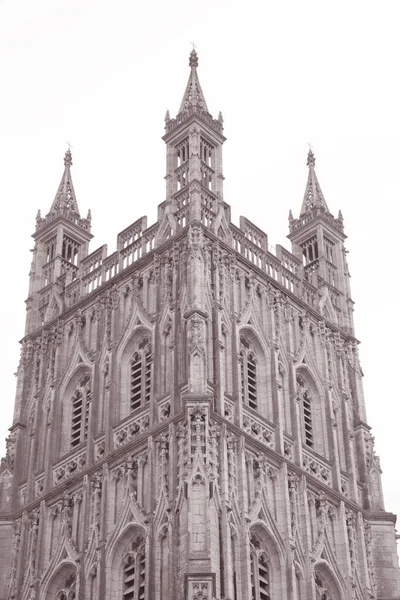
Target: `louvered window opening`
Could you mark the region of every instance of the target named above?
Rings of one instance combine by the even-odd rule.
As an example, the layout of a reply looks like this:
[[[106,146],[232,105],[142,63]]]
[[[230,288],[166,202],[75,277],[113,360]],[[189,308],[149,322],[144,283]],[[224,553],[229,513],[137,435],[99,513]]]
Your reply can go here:
[[[241,394],[242,402],[246,401],[245,400],[245,386],[244,367],[244,356],[242,351],[240,354],[241,358],[240,360],[241,380]]]
[[[130,408],[131,412],[139,409],[142,405],[150,402],[151,388],[151,375],[152,359],[150,350],[147,350],[146,353],[142,352],[135,353],[131,361],[130,374]]]
[[[305,443],[306,445],[312,448],[313,446],[313,437],[312,416],[311,399],[308,391],[303,391],[303,409],[304,421]]]
[[[263,553],[258,555],[252,554],[251,582],[252,600],[271,600],[270,593],[270,589],[269,570],[266,557]]]
[[[147,404],[150,400],[151,380],[151,362],[150,353],[149,351],[146,355],[145,360],[145,401]]]
[[[71,439],[71,447],[73,448],[79,445],[87,439],[89,419],[89,414],[91,394],[91,390],[87,386],[87,378],[81,382],[81,387],[75,391],[72,401]]]
[[[124,600],[133,600],[135,593],[135,559],[133,556],[129,556],[125,565],[124,572],[124,592],[123,596]]]
[[[247,360],[247,368],[248,390],[248,402],[250,407],[254,409],[258,408],[257,407],[257,396],[256,373],[256,364],[253,357],[250,355],[248,355]]]
[[[240,352],[240,356],[239,363],[240,361],[241,396],[242,402],[255,410],[257,409],[257,367],[255,358],[252,352],[245,349]]]
[[[145,558],[145,554],[138,554],[136,555],[132,554],[127,557],[124,567],[124,581],[123,600],[144,600],[145,596],[145,570],[146,572]]]
[[[131,391],[130,406],[132,412],[140,407],[141,403],[142,377],[142,360],[140,355],[136,355],[131,363]]]
[[[261,555],[258,562],[258,569],[259,591],[259,596],[260,600],[270,600],[269,589],[269,574],[268,565],[265,556]]]

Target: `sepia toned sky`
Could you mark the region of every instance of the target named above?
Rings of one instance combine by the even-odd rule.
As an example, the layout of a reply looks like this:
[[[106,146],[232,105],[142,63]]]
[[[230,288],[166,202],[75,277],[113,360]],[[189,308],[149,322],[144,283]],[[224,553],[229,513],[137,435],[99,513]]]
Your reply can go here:
[[[270,244],[290,245],[287,239],[289,209],[298,217],[307,179],[306,158],[310,142],[316,157],[316,172],[331,213],[343,212],[355,314],[356,334],[360,344],[368,419],[381,459],[386,509],[400,514],[400,477],[399,318],[400,89],[399,76],[400,39],[398,33],[400,7],[397,1],[266,0],[241,2],[229,0],[135,2],[131,0],[0,0],[0,192],[2,211],[1,257],[2,293],[0,440],[4,439],[12,422],[16,371],[19,359],[19,340],[24,335],[25,307],[36,211],[48,212],[61,178],[66,142],[71,141],[73,161],[72,176],[81,214],[92,209],[92,251],[107,242],[110,255],[115,250],[117,233],[146,213],[149,225],[156,220],[157,205],[165,199],[164,115],[168,108],[172,118],[178,111],[189,74],[188,58],[193,41],[199,54],[199,75],[210,113],[217,117],[222,110],[227,141],[224,146],[224,200],[230,204],[235,224],[243,214],[268,234]],[[4,441],[0,442],[0,456],[5,454]]]

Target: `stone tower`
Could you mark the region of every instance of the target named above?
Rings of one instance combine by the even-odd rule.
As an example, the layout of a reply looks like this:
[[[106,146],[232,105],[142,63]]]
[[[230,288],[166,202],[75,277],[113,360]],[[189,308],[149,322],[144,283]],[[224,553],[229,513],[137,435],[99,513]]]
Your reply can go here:
[[[197,74],[197,54],[190,54],[190,76],[177,117],[165,117],[166,169],[166,200],[159,205],[157,222],[149,227],[144,216],[118,234],[116,251],[109,256],[105,245],[89,254],[91,217],[81,218],[71,178],[72,153],[66,152],[64,175],[50,211],[44,219],[38,213],[28,299],[26,329],[18,372],[14,418],[0,470],[0,600],[399,600],[400,582],[395,543],[395,515],[384,511],[379,466],[365,412],[361,371],[354,332],[342,216],[331,215],[316,176],[314,154],[309,151],[307,185],[299,218],[289,217],[291,252],[278,245],[274,255],[268,249],[267,235],[243,216],[238,227],[231,223],[229,205],[224,201],[222,165],[223,119],[210,116]]]

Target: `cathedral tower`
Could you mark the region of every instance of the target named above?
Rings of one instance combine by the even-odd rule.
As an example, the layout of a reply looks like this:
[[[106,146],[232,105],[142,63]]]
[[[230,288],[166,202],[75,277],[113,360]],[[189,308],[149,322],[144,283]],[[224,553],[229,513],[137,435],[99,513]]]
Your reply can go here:
[[[242,216],[239,228],[231,222],[229,205],[223,200],[222,148],[224,141],[222,115],[212,118],[199,82],[197,53],[191,51],[189,79],[177,117],[165,117],[166,171],[166,200],[159,205],[157,222],[148,227],[144,216],[117,235],[117,249],[109,256],[105,245],[89,253],[91,217],[81,218],[71,178],[72,152],[65,153],[63,177],[51,209],[43,220],[38,213],[28,298],[26,329],[18,371],[14,418],[0,470],[0,600],[400,600],[400,584],[395,537],[395,516],[384,510],[379,462],[367,422],[353,319],[342,215],[332,216],[316,176],[314,154],[309,150],[307,186],[299,218],[289,217],[291,252],[279,245],[271,254],[266,233]]]

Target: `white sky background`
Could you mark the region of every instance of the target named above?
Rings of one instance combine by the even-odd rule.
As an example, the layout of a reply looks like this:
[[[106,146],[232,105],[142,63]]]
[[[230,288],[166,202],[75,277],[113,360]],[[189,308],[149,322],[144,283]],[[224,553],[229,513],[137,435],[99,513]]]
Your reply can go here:
[[[235,224],[243,213],[269,235],[269,243],[288,246],[288,210],[298,217],[307,179],[306,157],[310,141],[315,152],[317,176],[331,212],[343,211],[355,312],[356,335],[362,342],[360,349],[368,416],[384,472],[383,479],[387,510],[400,513],[399,459],[400,415],[398,386],[399,298],[398,232],[400,191],[399,166],[400,159],[399,20],[400,6],[397,1],[264,1],[140,2],[124,0],[0,0],[0,189],[2,209],[1,261],[3,282],[0,309],[2,314],[0,440],[5,438],[12,419],[19,346],[24,330],[28,277],[37,209],[47,214],[61,179],[66,140],[72,143],[74,185],[82,216],[92,209],[93,250],[107,242],[110,254],[115,250],[117,233],[146,213],[153,224],[158,204],[165,199],[164,115],[168,108],[172,117],[177,114],[189,74],[188,58],[193,40],[199,53],[199,75],[210,113],[216,118],[222,110],[227,140],[224,147],[225,200],[231,205]],[[6,452],[2,442],[0,456]]]

